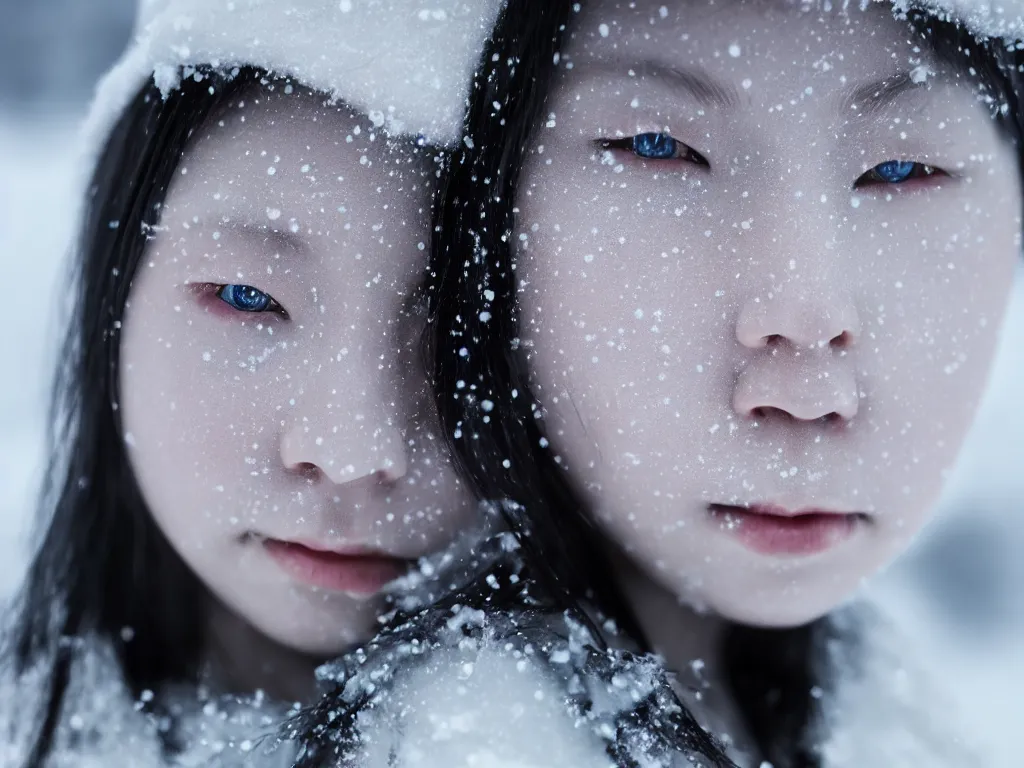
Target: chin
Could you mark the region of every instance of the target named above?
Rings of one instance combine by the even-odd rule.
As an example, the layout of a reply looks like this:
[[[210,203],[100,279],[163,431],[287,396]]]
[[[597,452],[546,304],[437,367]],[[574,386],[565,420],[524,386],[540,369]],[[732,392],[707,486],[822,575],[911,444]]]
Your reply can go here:
[[[292,614],[289,622],[273,621],[257,626],[266,636],[280,645],[307,656],[326,659],[338,656],[358,645],[369,641],[375,633],[376,623],[376,610],[368,616],[358,612],[345,616],[327,616],[315,613],[300,617]]]
[[[841,596],[829,595],[811,595],[799,596],[791,593],[772,595],[762,591],[757,600],[750,600],[748,596],[729,596],[730,599],[715,599],[709,595],[708,605],[716,614],[729,621],[744,625],[768,629],[787,629],[809,624],[827,615],[845,604],[854,590]]]

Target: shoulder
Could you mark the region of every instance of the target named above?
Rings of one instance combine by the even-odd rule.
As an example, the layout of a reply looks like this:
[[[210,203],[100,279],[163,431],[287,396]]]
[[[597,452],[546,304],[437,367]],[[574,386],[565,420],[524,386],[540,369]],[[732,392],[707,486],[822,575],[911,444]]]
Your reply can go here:
[[[588,727],[578,727],[565,704],[563,684],[545,672],[545,666],[491,644],[442,649],[398,680],[390,691],[385,708],[361,716],[361,727],[371,748],[367,768],[389,765],[388,759],[398,758],[395,765],[428,768],[484,766],[488,768],[531,768],[578,765],[601,767],[609,763],[603,745]]]
[[[89,768],[114,764],[131,768],[154,768],[162,764],[158,741],[152,728],[145,718],[136,711],[130,696],[121,682],[120,672],[112,656],[96,644],[83,641],[77,649],[68,684],[54,746],[47,768]],[[18,678],[7,665],[0,674],[0,726],[6,737],[6,743],[0,751],[0,765],[18,765],[23,761],[41,716],[45,690],[49,682],[49,666],[42,664]]]
[[[930,664],[927,648],[902,625],[898,618],[874,601],[865,600],[843,612],[838,619],[840,624],[856,624],[859,646],[851,651],[838,642],[827,650],[832,668],[837,670],[834,691],[825,709],[827,739],[823,747],[824,768],[861,768],[868,765],[885,765],[891,768],[958,768],[987,765],[982,748],[964,726],[954,691],[943,680],[940,666]]]

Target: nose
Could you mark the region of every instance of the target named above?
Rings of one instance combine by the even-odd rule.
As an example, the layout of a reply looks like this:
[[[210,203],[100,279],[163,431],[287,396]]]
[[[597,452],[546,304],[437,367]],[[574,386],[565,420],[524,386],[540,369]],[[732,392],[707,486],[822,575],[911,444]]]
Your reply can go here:
[[[788,285],[750,297],[741,308],[736,324],[736,338],[744,347],[755,349],[784,342],[798,348],[848,348],[855,342],[860,333],[860,322],[857,310],[851,298],[841,293],[812,287]]]
[[[858,411],[860,398],[853,367],[835,359],[820,359],[803,361],[760,358],[753,361],[741,372],[733,393],[733,408],[738,415],[754,419],[773,419],[782,418],[805,422],[820,420],[842,422],[852,421]]]
[[[740,309],[735,330],[737,340],[748,350],[762,350],[747,362],[736,383],[733,396],[733,408],[739,415],[757,419],[783,417],[801,421],[830,420],[847,422],[857,415],[860,398],[853,360],[848,355],[860,336],[860,320],[853,299],[839,290],[829,290],[824,281],[813,283],[775,285],[771,290],[750,296]]]
[[[342,380],[349,377],[339,376],[333,383],[339,386],[320,383],[304,390],[301,403],[293,407],[290,420],[280,437],[280,457],[286,469],[322,476],[336,485],[350,484],[368,478],[376,484],[393,484],[406,475],[408,464],[404,438],[392,415],[388,414],[382,398],[372,391],[370,377],[363,378],[361,387],[345,387]]]

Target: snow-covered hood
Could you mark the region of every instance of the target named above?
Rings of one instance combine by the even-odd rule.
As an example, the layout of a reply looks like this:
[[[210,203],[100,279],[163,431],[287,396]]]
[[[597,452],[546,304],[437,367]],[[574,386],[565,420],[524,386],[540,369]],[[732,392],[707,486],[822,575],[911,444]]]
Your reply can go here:
[[[177,85],[182,67],[206,65],[223,70],[249,65],[291,77],[310,88],[328,94],[364,112],[396,133],[418,135],[435,144],[451,144],[458,138],[473,71],[501,7],[501,0],[140,0],[133,43],[100,84],[86,130],[99,146],[136,92],[152,75],[165,94]]]

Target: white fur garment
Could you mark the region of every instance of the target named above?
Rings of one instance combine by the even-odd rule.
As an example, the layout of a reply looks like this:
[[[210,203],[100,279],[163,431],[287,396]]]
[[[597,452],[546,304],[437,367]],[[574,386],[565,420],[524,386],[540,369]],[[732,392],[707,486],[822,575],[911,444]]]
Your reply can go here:
[[[211,65],[220,69],[251,65],[292,77],[304,85],[344,101],[396,133],[421,135],[434,144],[452,144],[459,135],[471,78],[501,6],[501,0],[141,0],[134,42],[100,85],[88,132],[101,143],[131,98],[152,74],[165,92],[177,85],[180,68],[191,65]]]

